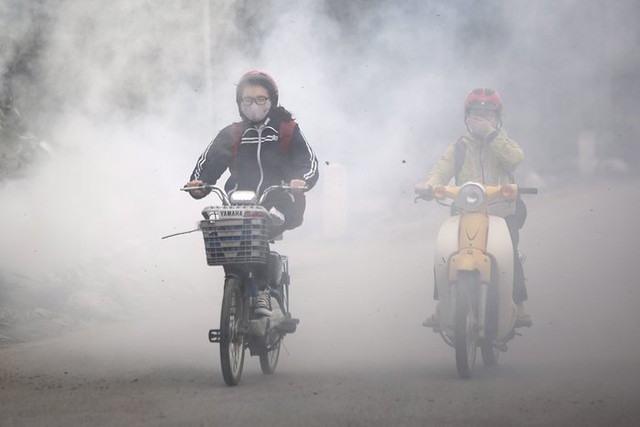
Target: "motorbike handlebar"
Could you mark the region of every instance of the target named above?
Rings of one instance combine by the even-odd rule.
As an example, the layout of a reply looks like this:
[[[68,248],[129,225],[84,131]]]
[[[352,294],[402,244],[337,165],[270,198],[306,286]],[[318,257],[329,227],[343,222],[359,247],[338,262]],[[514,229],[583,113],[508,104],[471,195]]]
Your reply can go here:
[[[538,193],[538,188],[534,187],[518,187],[518,193],[521,194],[537,195]]]
[[[432,194],[421,193],[414,197],[414,203],[416,203],[421,200],[424,201],[430,201],[434,198]]]

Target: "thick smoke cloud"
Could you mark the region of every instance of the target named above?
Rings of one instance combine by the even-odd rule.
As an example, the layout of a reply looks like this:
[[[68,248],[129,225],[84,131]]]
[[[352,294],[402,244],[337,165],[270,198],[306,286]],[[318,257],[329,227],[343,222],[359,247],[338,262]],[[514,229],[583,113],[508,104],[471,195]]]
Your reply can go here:
[[[197,239],[161,241],[159,236],[192,227],[201,206],[177,191],[187,178],[195,160],[218,129],[237,119],[233,84],[246,69],[266,69],[278,79],[282,104],[295,114],[329,175],[332,164],[346,167],[352,216],[385,214],[391,202],[410,205],[412,188],[448,145],[463,132],[462,101],[471,88],[484,86],[498,88],[505,101],[505,127],[528,153],[523,171],[539,171],[546,179],[577,174],[578,139],[584,131],[594,132],[598,156],[624,158],[629,169],[637,165],[636,130],[632,125],[640,90],[636,73],[640,60],[633,52],[640,35],[637,24],[640,9],[635,2],[571,1],[554,2],[470,1],[240,1],[112,2],[63,0],[26,2],[1,0],[0,17],[4,30],[0,60],[4,98],[10,95],[26,126],[52,146],[52,154],[24,169],[20,178],[6,179],[0,185],[1,269],[3,284],[22,278],[42,290],[57,286],[68,298],[102,301],[107,294],[114,305],[125,304],[123,294],[146,297],[158,286],[176,290],[199,283],[205,275],[203,255]],[[321,236],[321,207],[332,202],[319,190],[312,193],[305,236]]]

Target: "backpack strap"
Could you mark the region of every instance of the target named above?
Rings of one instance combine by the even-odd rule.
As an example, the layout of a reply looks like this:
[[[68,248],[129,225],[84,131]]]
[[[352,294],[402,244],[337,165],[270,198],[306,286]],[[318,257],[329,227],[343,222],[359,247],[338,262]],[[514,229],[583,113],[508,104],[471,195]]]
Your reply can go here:
[[[233,143],[232,148],[233,156],[234,160],[237,156],[239,146],[241,142],[242,136],[244,131],[242,122],[236,122],[232,123],[230,132]]]
[[[281,149],[282,154],[286,154],[288,152],[292,139],[294,130],[297,123],[293,120],[281,122],[279,129],[279,138]]]
[[[459,185],[459,178],[458,176],[463,166],[466,153],[466,145],[462,142],[462,138],[459,138],[454,145],[454,174],[456,185]]]

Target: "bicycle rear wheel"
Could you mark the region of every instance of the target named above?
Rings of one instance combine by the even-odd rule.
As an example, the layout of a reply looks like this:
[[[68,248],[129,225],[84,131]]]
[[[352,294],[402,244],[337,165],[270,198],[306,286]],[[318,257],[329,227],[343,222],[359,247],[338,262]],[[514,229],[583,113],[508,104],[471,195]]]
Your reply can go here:
[[[277,330],[270,329],[265,339],[265,345],[263,350],[259,355],[262,372],[267,375],[274,373],[278,363],[282,341],[285,336]],[[287,296],[284,291],[285,287],[284,282],[288,279],[283,276],[280,279],[279,285],[274,289],[277,294],[276,298],[272,298],[272,305],[276,304],[283,313],[288,305]],[[281,301],[283,305],[279,305]]]
[[[263,374],[269,375],[274,373],[278,363],[279,358],[282,339],[280,336],[277,336],[275,344],[271,345],[271,347],[265,345],[265,349],[259,354],[260,364]]]

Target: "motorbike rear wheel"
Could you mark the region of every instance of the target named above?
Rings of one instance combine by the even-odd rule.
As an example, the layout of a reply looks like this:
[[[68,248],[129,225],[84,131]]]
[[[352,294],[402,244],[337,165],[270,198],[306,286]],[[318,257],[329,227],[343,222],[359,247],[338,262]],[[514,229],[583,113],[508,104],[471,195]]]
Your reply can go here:
[[[244,300],[240,280],[234,277],[230,277],[225,280],[224,293],[221,311],[220,330],[220,353],[221,367],[224,380],[227,385],[233,386],[238,384],[242,375],[246,343],[247,307]]]
[[[495,346],[491,343],[483,343],[481,346],[481,353],[483,361],[484,366],[488,367],[495,366],[497,363],[499,358],[500,350]]]
[[[488,367],[495,366],[498,362],[500,351],[495,344],[498,333],[499,311],[499,302],[498,287],[495,283],[489,285],[486,306],[485,333],[485,337],[481,345],[481,353],[484,366]]]
[[[475,277],[471,272],[460,272],[456,289],[455,337],[454,341],[455,347],[456,365],[459,376],[464,379],[469,378],[475,365],[476,353],[478,336],[477,331],[477,322],[472,303],[474,286],[478,289]]]

